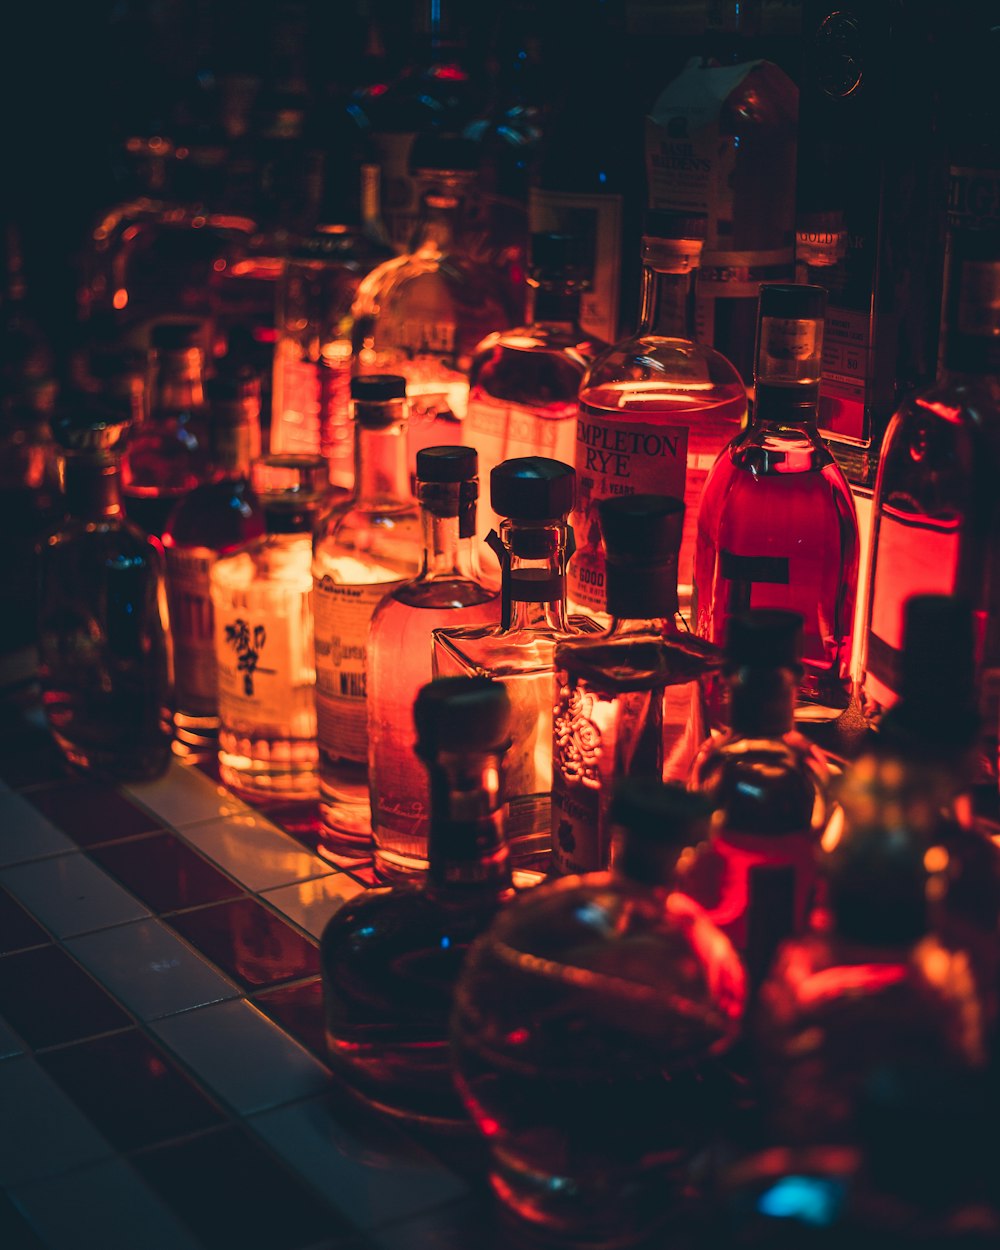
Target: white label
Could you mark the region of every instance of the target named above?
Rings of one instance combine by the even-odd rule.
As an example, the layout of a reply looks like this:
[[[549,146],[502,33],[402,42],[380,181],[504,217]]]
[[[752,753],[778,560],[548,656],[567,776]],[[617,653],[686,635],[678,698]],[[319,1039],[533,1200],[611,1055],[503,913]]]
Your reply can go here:
[[[291,629],[288,615],[274,613],[265,617],[234,610],[227,615],[216,615],[216,652],[218,663],[218,697],[220,718],[223,724],[239,732],[251,732],[270,726],[288,726],[294,719],[293,691],[301,663],[302,639]]]
[[[166,547],[165,552],[171,639],[173,644],[176,694],[181,711],[211,714],[217,703],[217,667],[210,586],[210,572],[217,556],[211,549],[196,547]]]

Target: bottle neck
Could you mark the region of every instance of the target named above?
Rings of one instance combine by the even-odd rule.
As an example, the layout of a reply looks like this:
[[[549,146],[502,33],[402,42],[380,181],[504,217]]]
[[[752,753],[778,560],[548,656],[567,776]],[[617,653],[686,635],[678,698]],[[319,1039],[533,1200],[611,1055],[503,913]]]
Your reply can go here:
[[[505,518],[501,523],[499,535],[494,530],[486,541],[501,562],[501,632],[514,632],[525,630],[565,633],[569,630],[566,602],[567,527],[565,521],[528,522]]]
[[[283,500],[280,504],[270,503],[265,499],[263,510],[266,533],[270,536],[292,536],[313,533],[316,527],[318,505],[316,501],[304,501],[291,505]]]
[[[201,407],[204,402],[203,375],[200,350],[192,349],[186,352],[165,354],[158,360],[155,371],[149,408],[150,416],[154,419],[161,415],[170,415]]]
[[[709,0],[706,27],[706,60],[722,64],[737,64],[753,58],[756,44],[761,32],[761,0]]]
[[[643,562],[635,558],[624,563],[609,558],[606,563],[606,608],[609,615],[623,622],[657,620],[667,622],[666,632],[677,633],[675,617],[679,607],[677,589],[677,556],[671,560],[661,563]]]
[[[120,462],[118,458],[106,459],[68,455],[61,460],[61,473],[65,512],[68,516],[84,521],[121,519],[123,515],[120,480]]]
[[[478,480],[454,483],[436,483],[418,482],[418,497],[420,502],[424,547],[421,579],[456,578],[478,580],[479,569],[474,547],[476,527],[476,503],[478,495]]]
[[[213,463],[224,478],[232,480],[249,479],[253,462],[261,455],[261,441],[259,417],[259,401],[255,404],[241,404],[217,410],[214,414],[210,430]]]
[[[431,185],[423,190],[421,219],[417,229],[414,250],[427,249],[443,252],[450,250],[461,233],[464,213],[465,197],[464,187]]]
[[[759,319],[754,372],[754,399],[751,425],[794,426],[817,429],[824,324],[821,319],[764,316]]]
[[[547,284],[530,283],[528,290],[527,311],[528,323],[532,325],[545,324],[572,327],[579,324],[582,291],[579,286],[566,284]]]
[[[355,424],[355,501],[361,503],[407,502],[411,497],[406,421],[402,416],[381,428],[369,428],[358,420]]]
[[[429,892],[455,894],[499,893],[510,890],[511,878],[501,786],[501,752],[442,754],[428,764],[430,807],[427,885]]]
[[[766,668],[745,667],[737,669],[729,678],[731,733],[736,737],[778,739],[794,729],[794,712],[797,684],[797,673],[791,668]]]
[[[664,271],[646,263],[642,270],[642,290],[638,334],[694,340],[693,274],[690,270],[686,272]]]

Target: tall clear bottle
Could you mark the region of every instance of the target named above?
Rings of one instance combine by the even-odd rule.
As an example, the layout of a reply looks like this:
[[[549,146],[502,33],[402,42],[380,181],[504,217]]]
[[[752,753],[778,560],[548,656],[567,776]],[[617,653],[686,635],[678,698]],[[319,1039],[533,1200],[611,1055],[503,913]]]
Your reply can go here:
[[[707,735],[707,679],[722,667],[722,651],[692,634],[678,611],[677,564],[684,518],[684,502],[669,497],[639,494],[601,501],[598,506],[606,554],[607,609],[612,619],[608,632],[600,637],[562,641],[556,646],[553,724],[552,872],[559,875],[607,869],[612,857],[610,811],[615,784],[625,778],[684,782],[692,760]]]
[[[317,709],[320,762],[320,810],[324,825],[322,845],[329,853],[355,859],[371,855],[371,814],[368,775],[367,689],[367,643],[372,613],[385,594],[420,571],[421,547],[419,508],[411,493],[407,435],[408,410],[405,379],[397,375],[372,375],[353,379],[351,385],[355,443],[355,486],[350,500],[327,520],[324,531],[317,535],[312,568],[315,588]]]
[[[218,679],[219,773],[224,784],[253,798],[279,797],[289,799],[316,797],[318,785],[311,559],[316,517],[327,486],[327,465],[321,458],[268,456],[258,460],[253,481],[264,512],[265,533],[216,560],[210,575]]]
[[[719,455],[705,486],[698,523],[693,604],[693,623],[700,636],[722,645],[729,616],[748,608],[780,608],[800,613],[804,619],[802,674],[799,685],[797,718],[823,721],[837,717],[850,703],[855,604],[859,556],[859,532],[853,497],[844,475],[818,435],[817,419],[826,293],[821,287],[764,283],[760,290],[754,408],[751,423]]]
[[[690,594],[697,517],[704,481],[719,452],[739,430],[746,414],[746,386],[732,364],[715,349],[694,342],[693,279],[699,263],[704,233],[704,218],[659,212],[647,214],[642,249],[642,298],[638,331],[605,351],[593,361],[581,383],[575,462],[580,489],[573,521],[578,547],[568,567],[570,604],[588,612],[605,613],[605,569],[597,507],[599,500],[622,493],[663,493],[684,500],[686,523],[679,559],[678,586],[682,610],[686,610]]]
[[[508,836],[515,868],[537,879],[547,871],[551,848],[553,657],[557,641],[579,634],[599,632],[591,618],[567,615],[566,600],[567,516],[574,499],[575,473],[569,465],[543,457],[522,457],[501,462],[491,473],[492,510],[505,519],[488,540],[501,561],[501,618],[499,624],[440,628],[434,631],[433,671],[436,676],[488,676],[506,685],[512,705],[512,748],[505,761],[505,789],[508,807]]]
[[[479,486],[476,450],[467,446],[425,448],[417,453],[416,474],[424,541],[421,573],[388,592],[373,612],[368,639],[367,727],[375,870],[383,880],[426,870],[430,803],[426,775],[419,765],[407,727],[416,694],[432,677],[432,642],[434,630],[442,625],[493,626],[501,613],[497,592],[481,584],[475,550],[476,510]]]

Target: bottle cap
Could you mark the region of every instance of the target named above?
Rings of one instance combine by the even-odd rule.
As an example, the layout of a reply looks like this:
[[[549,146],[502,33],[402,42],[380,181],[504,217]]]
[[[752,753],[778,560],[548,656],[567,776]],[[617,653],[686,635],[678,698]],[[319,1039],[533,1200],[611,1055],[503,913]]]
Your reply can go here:
[[[537,232],[531,234],[529,271],[537,280],[558,276],[580,280],[589,279],[592,275],[592,255],[588,254],[587,241],[583,236],[556,232]]]
[[[202,326],[198,323],[180,323],[166,322],[153,325],[150,335],[150,343],[154,350],[179,351],[201,347]]]
[[[433,760],[440,752],[503,752],[509,747],[510,702],[505,685],[486,677],[455,676],[435,679],[421,688],[414,703],[413,713],[417,736],[416,752],[423,760]]]
[[[793,668],[801,665],[803,618],[798,612],[778,609],[749,609],[729,617],[726,633],[725,651],[727,667],[736,668],[747,666],[762,668]]]
[[[626,876],[649,883],[665,883],[669,881],[680,853],[685,849],[707,839],[712,807],[705,795],[676,783],[667,784],[654,780],[633,778],[619,781],[614,790],[610,811],[610,821],[621,829],[622,839],[617,864]]]
[[[536,521],[559,520],[566,516],[574,505],[576,476],[574,468],[562,462],[549,458],[533,456],[509,459],[492,468],[490,479],[490,494],[492,508],[499,516],[517,520]]]
[[[804,284],[762,283],[760,287],[759,304],[759,316],[791,320],[822,320],[826,314],[827,292],[824,287]]]
[[[478,453],[474,448],[456,445],[431,447],[419,450],[416,454],[416,477],[418,481],[433,483],[459,483],[475,478],[478,472]]]
[[[350,396],[352,400],[371,403],[389,401],[406,397],[406,379],[398,375],[384,374],[361,375],[353,378],[350,383]]]
[[[685,509],[684,502],[671,496],[649,495],[617,496],[599,501],[597,506],[606,552],[606,609],[612,617],[628,619],[662,618],[672,616],[677,610],[677,569]]]
[[[112,453],[121,453],[131,422],[131,410],[107,397],[100,398],[84,393],[75,393],[68,396],[51,423],[53,437],[63,450],[78,455],[100,458]]]
[[[704,240],[707,232],[707,216],[703,214],[692,214],[669,210],[647,210],[643,222],[643,234],[646,238],[665,241],[676,240]]]

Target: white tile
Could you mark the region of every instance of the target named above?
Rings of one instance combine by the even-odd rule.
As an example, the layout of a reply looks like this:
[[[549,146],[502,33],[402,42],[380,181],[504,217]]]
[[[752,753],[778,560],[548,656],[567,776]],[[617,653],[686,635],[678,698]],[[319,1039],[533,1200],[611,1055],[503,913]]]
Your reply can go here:
[[[151,1026],[156,1035],[219,1097],[244,1116],[315,1094],[327,1086],[330,1076],[323,1065],[245,1000],[228,1002],[161,1019]]]
[[[318,940],[328,920],[346,901],[358,894],[365,892],[365,887],[342,872],[328,876],[300,882],[264,892],[262,897],[289,919]]]
[[[64,938],[125,923],[149,915],[149,910],[90,859],[78,852],[11,867],[0,871],[0,882],[58,937]]]
[[[67,948],[110,992],[141,1019],[146,1021],[239,996],[238,988],[184,941],[156,919],[149,919],[66,941]]]
[[[252,891],[257,892],[303,880],[329,875],[336,871],[326,861],[308,851],[259,813],[249,812],[207,823],[186,827],[182,836],[207,857]]]
[[[132,784],[124,787],[126,793],[170,827],[180,829],[190,824],[250,810],[242,801],[194,767],[184,765],[172,759],[168,769],[163,776],[152,781]]]
[[[0,1059],[6,1059],[24,1052],[24,1046],[20,1039],[5,1021],[0,1017]]]
[[[21,1186],[13,1191],[13,1198],[49,1250],[200,1250],[200,1244],[127,1162],[119,1158],[84,1168],[69,1175]]]
[[[76,850],[77,846],[35,807],[21,796],[13,792],[0,794],[0,868],[49,856],[58,855]]]

